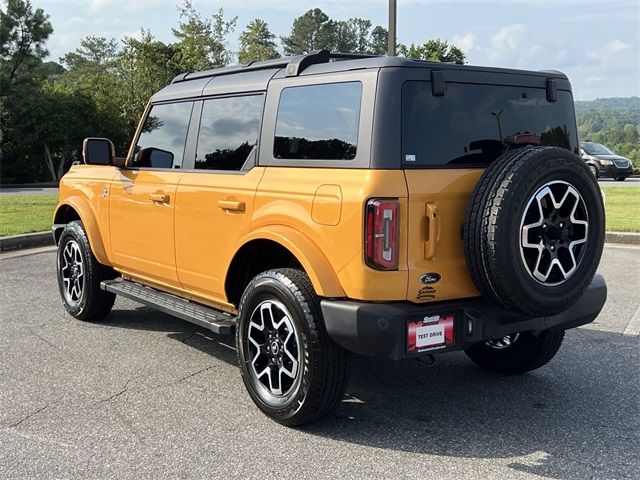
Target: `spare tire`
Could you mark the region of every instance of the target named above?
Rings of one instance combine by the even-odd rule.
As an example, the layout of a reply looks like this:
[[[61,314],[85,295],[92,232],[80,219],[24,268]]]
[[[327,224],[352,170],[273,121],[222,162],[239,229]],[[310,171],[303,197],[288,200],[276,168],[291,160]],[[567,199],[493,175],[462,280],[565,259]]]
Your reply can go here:
[[[492,300],[504,309],[532,316],[552,315],[567,309],[578,300],[591,282],[599,263],[604,242],[604,210],[600,189],[585,163],[570,151],[561,148],[536,146],[525,147],[507,152],[493,162],[485,171],[475,187],[467,211],[463,232],[466,262],[472,278],[481,295]]]

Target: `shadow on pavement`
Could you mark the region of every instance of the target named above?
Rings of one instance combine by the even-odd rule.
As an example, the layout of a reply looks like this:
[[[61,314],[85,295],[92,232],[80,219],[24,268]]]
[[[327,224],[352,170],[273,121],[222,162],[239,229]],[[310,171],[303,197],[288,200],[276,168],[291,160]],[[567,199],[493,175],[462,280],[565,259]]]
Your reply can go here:
[[[564,479],[605,478],[630,478],[640,463],[639,339],[616,334],[581,329],[568,332],[559,354],[550,364],[535,372],[520,376],[503,376],[486,373],[475,366],[460,352],[438,356],[438,365],[431,368],[412,360],[397,362],[354,356],[346,397],[332,417],[303,429],[305,433],[361,445],[420,454],[486,459],[515,457],[510,467],[520,472]],[[109,316],[108,325],[113,327],[165,331],[170,338],[183,342],[232,365],[236,365],[234,337],[223,337],[144,307],[135,310],[115,311]]]

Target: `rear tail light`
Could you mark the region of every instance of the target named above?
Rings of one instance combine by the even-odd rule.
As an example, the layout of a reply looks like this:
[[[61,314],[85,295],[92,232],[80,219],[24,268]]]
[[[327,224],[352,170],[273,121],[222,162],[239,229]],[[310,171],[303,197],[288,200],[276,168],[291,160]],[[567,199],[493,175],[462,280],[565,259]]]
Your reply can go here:
[[[399,203],[397,199],[370,199],[366,205],[365,246],[365,256],[366,264],[371,267],[378,270],[398,270],[398,255]]]

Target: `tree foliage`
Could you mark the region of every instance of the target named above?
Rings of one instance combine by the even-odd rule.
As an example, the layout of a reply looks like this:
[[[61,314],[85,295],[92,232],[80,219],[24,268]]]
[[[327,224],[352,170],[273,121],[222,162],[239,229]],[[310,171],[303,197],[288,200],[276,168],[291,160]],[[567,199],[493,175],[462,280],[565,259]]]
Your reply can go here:
[[[226,21],[222,7],[210,18],[204,18],[193,6],[190,0],[186,0],[180,9],[180,22],[177,28],[171,30],[178,41],[174,46],[175,50],[175,66],[186,71],[193,71],[204,70],[227,65],[231,60],[232,56],[228,49],[227,35],[233,31],[237,21],[237,16]]]
[[[48,17],[40,7],[34,11],[29,0],[8,0],[6,10],[0,9],[0,96],[7,96],[12,87],[21,80],[30,79],[36,68],[40,65],[42,60],[49,53],[45,47],[45,42],[53,30]]]
[[[260,19],[253,19],[241,34],[239,39],[240,43],[238,54],[238,61],[241,63],[246,63],[257,60],[266,60],[280,57],[275,39],[275,35],[270,31],[267,23]]]
[[[454,45],[451,45],[446,41],[438,39],[427,40],[423,45],[412,44],[408,46],[401,44],[398,45],[398,53],[405,57],[417,59],[444,62],[449,62],[459,64],[464,64],[466,60],[466,56],[462,50]]]
[[[386,52],[387,32],[385,28],[377,25],[373,30],[371,20],[360,18],[351,18],[347,20],[332,20],[319,7],[308,11],[293,21],[290,35],[281,38],[285,54],[292,55],[304,54],[317,49],[326,49],[337,52],[363,54],[382,54]]]

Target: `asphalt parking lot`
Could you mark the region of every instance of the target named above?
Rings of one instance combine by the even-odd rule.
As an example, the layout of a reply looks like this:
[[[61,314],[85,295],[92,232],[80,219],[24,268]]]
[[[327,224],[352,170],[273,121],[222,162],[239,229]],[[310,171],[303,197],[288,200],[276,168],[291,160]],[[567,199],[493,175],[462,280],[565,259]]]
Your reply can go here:
[[[258,478],[505,478],[612,479],[637,478],[640,461],[640,248],[606,247],[600,269],[610,285],[609,301],[595,324],[568,332],[560,354],[545,368],[523,376],[504,377],[481,372],[460,353],[441,355],[435,368],[410,361],[395,363],[374,359],[354,358],[348,394],[333,417],[322,423],[296,430],[282,427],[267,419],[254,407],[241,382],[231,340],[120,298],[110,316],[100,323],[82,323],[65,314],[55,284],[54,253],[49,249],[33,255],[0,255],[0,479],[93,479],[222,478],[231,477]]]

